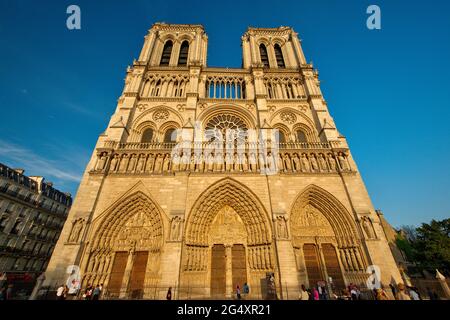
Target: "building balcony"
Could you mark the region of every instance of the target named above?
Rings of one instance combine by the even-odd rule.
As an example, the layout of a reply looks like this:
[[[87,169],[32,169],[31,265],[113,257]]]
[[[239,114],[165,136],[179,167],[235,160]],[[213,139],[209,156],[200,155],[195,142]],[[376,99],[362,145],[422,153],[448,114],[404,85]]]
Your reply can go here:
[[[94,174],[173,174],[178,172],[201,173],[235,173],[290,174],[296,174],[352,172],[353,171],[348,160],[348,149],[338,141],[326,142],[301,142],[275,143],[268,140],[262,142],[225,143],[209,142],[151,143],[120,143],[108,141],[104,144],[104,148],[99,148],[97,161],[90,172]]]

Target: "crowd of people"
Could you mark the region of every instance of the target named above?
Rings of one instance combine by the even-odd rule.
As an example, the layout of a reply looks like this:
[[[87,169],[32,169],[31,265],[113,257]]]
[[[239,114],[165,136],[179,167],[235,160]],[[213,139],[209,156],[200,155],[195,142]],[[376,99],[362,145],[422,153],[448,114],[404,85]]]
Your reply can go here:
[[[388,295],[384,289],[380,288],[373,289],[372,297],[362,294],[358,286],[352,283],[348,287],[342,290],[340,296],[332,292],[332,299],[341,300],[364,300],[368,299],[383,300],[422,300],[422,298],[417,287],[410,286],[406,286],[402,283],[399,283],[395,286],[391,284],[390,287],[392,292],[392,296]],[[330,298],[327,287],[321,284],[319,284],[311,289],[306,289],[305,285],[302,285],[299,296],[299,300],[327,300]],[[429,298],[431,300],[435,300],[439,299],[437,294],[427,287]]]
[[[103,284],[97,285],[95,286],[88,284],[83,293],[81,296],[81,299],[86,300],[99,300],[102,292],[103,290]],[[56,292],[56,299],[59,300],[65,300],[69,298],[73,299],[77,296],[78,292],[71,292],[66,284],[59,286]]]

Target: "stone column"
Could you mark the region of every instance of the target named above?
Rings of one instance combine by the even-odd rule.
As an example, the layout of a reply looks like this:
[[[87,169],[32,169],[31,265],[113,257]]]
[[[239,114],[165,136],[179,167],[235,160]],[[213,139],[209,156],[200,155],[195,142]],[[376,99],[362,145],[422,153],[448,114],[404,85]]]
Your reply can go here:
[[[129,252],[129,254],[125,270],[122,282],[120,293],[120,298],[126,298],[128,285],[130,280],[133,264],[134,256],[134,252],[133,250]]]
[[[225,261],[226,265],[225,269],[226,275],[226,296],[231,298],[233,296],[234,290],[234,286],[232,278],[232,245],[225,245]]]

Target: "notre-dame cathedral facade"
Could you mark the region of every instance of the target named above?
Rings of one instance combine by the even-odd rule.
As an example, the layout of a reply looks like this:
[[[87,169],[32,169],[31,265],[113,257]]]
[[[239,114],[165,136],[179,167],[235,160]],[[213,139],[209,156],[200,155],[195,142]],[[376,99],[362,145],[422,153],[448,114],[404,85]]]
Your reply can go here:
[[[271,289],[282,299],[297,299],[300,285],[311,287],[324,280],[331,290],[338,291],[352,282],[364,287],[370,274],[368,266],[378,266],[383,286],[401,279],[382,228],[345,138],[337,129],[321,91],[317,71],[306,60],[297,34],[290,27],[268,28],[249,28],[242,37],[243,68],[207,67],[208,38],[202,25],[177,25],[156,23],[149,31],[138,59],[127,70],[124,88],[107,128],[100,136],[85,171],[74,203],[46,272],[46,285],[64,284],[68,276],[67,267],[77,265],[82,285],[103,283],[105,297],[164,299],[168,288],[172,286],[176,298],[227,298],[238,286],[249,285],[251,298],[264,298]]]

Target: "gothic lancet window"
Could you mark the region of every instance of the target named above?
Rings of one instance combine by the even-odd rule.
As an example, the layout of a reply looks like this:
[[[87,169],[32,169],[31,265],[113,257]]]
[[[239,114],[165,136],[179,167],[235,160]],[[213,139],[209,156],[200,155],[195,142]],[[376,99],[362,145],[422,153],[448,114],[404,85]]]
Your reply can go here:
[[[183,41],[183,42],[181,45],[178,62],[178,66],[186,66],[187,64],[189,48],[189,42],[187,41]]]
[[[305,134],[302,130],[297,130],[296,134],[297,136],[297,142],[305,143],[307,142],[307,138]]]
[[[264,67],[269,67],[269,62],[267,50],[265,45],[264,44],[260,44],[259,49],[260,49],[261,61],[263,63]]]
[[[147,143],[152,142],[153,134],[153,129],[149,128],[143,132],[141,140],[142,143]]]
[[[163,51],[160,62],[160,66],[168,66],[169,64],[170,59],[173,46],[173,44],[171,40],[168,40],[165,44],[163,50]]]
[[[285,64],[281,48],[278,44],[275,44],[274,48],[277,64],[279,68],[285,68]]]
[[[176,130],[173,128],[166,130],[164,137],[164,142],[167,143],[176,142],[176,135],[177,137]]]

